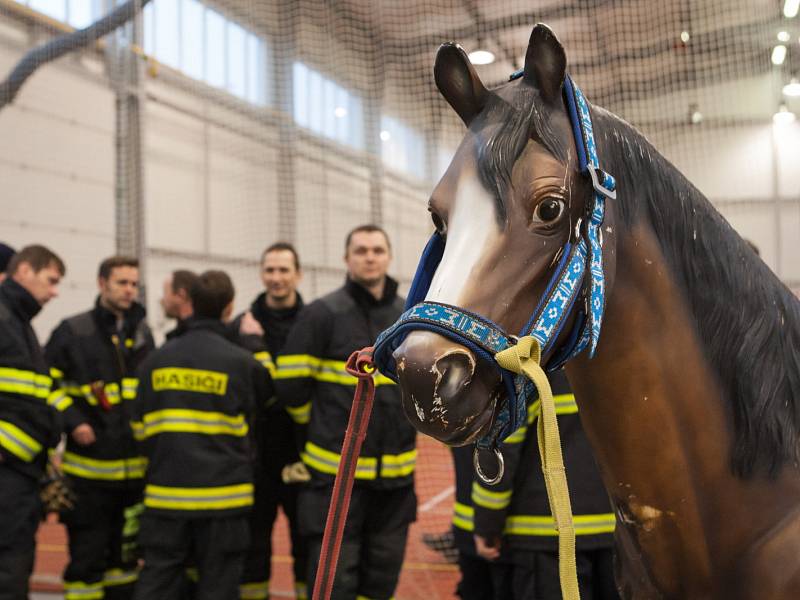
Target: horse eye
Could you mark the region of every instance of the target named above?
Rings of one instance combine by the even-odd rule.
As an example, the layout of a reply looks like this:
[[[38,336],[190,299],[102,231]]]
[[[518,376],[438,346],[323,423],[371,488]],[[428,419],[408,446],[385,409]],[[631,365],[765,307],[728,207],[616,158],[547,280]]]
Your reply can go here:
[[[558,219],[563,214],[565,206],[565,202],[559,198],[553,197],[546,198],[536,206],[533,216],[533,222],[544,223],[550,223]]]
[[[440,235],[444,235],[446,232],[446,227],[442,219],[436,212],[430,211],[432,220],[435,227],[437,231]]]

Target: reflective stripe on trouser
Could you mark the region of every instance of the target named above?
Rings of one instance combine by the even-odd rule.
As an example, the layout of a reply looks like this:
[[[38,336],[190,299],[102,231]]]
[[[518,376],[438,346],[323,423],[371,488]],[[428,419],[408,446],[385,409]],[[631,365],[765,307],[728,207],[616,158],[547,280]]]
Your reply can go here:
[[[195,510],[222,510],[253,505],[253,484],[248,483],[236,485],[201,488],[185,488],[160,486],[148,484],[145,488],[145,496],[144,503],[146,507],[158,509],[194,511]]]
[[[269,588],[270,584],[268,580],[261,582],[253,582],[240,584],[239,588],[241,600],[263,600],[269,598]]]
[[[64,600],[96,600],[104,598],[104,590],[102,582],[91,583],[87,583],[79,581],[70,582],[64,581]]]
[[[105,572],[102,584],[105,587],[110,587],[124,585],[133,583],[137,580],[139,571],[137,569],[129,570],[118,569],[110,569]]]
[[[144,477],[147,461],[145,457],[135,457],[122,459],[108,460],[89,458],[67,451],[63,457],[62,470],[71,475],[85,479],[108,481],[121,481],[129,479],[140,479]]]

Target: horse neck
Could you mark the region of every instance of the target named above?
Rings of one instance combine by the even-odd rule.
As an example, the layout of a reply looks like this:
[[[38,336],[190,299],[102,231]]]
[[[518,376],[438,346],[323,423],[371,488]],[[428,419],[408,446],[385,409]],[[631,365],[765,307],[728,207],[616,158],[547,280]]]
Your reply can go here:
[[[650,227],[639,225],[616,240],[616,279],[609,298],[596,358],[590,360],[583,356],[568,366],[567,372],[576,394],[583,425],[593,447],[609,493],[621,519],[621,529],[640,554],[648,557],[646,568],[661,591],[676,595],[699,587],[734,558],[731,553],[745,547],[773,524],[775,515],[796,504],[800,496],[796,478],[790,477],[769,483],[762,478],[743,480],[733,476],[729,459],[733,437],[732,426],[719,380],[707,359],[688,306]],[[763,509],[773,505],[781,491],[773,485],[785,485],[781,511]],[[749,524],[731,528],[730,523]]]

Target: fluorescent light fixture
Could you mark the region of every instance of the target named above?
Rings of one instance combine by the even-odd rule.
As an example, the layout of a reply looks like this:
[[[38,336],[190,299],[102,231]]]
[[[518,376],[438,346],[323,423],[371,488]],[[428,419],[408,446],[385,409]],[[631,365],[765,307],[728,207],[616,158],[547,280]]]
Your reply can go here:
[[[783,95],[789,97],[800,97],[800,83],[797,78],[791,78],[791,82],[783,86],[782,91]]]
[[[787,46],[780,44],[774,47],[771,56],[771,60],[773,64],[777,66],[782,65],[786,57],[787,51]]]
[[[347,114],[347,109],[343,107],[339,106],[334,109],[334,116],[337,118],[343,118],[348,115]]]
[[[381,140],[385,142],[390,140],[391,136],[390,132],[386,130],[382,130],[379,135]]]
[[[784,17],[791,18],[795,17],[800,9],[800,0],[785,0],[783,11]]]
[[[682,31],[680,35],[681,40],[684,44],[689,42],[690,38],[690,33],[687,31]]]
[[[777,34],[777,38],[779,42],[785,43],[790,41],[791,37],[788,31],[779,31]]]
[[[787,106],[785,104],[781,104],[778,111],[773,116],[773,122],[775,125],[782,126],[788,125],[792,123],[797,119],[794,113],[788,110]]]
[[[472,64],[479,65],[485,65],[493,63],[495,59],[495,55],[491,52],[487,50],[475,50],[477,51],[470,52],[468,56]]]

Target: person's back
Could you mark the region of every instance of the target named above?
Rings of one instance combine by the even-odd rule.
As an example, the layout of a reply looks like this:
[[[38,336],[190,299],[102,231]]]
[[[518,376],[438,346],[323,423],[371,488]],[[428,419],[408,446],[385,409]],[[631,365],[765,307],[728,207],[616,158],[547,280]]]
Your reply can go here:
[[[188,321],[184,332],[151,355],[140,370],[140,386],[132,426],[148,462],[145,480],[144,511],[139,540],[144,552],[144,567],[136,588],[136,599],[145,600],[179,598],[186,564],[197,565],[198,576],[196,599],[232,600],[238,597],[238,586],[248,539],[248,514],[253,503],[253,475],[251,434],[252,413],[258,400],[272,393],[268,371],[247,352],[227,340],[221,319],[232,307],[233,287],[226,273],[212,271],[201,274],[191,290],[195,316]]]

